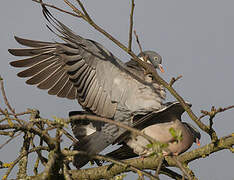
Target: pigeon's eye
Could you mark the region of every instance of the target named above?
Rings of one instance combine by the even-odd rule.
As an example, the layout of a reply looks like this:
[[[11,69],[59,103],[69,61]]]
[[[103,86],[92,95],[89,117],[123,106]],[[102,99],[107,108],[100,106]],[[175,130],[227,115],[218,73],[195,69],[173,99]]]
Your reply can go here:
[[[158,60],[158,57],[156,56],[155,55],[154,60]]]

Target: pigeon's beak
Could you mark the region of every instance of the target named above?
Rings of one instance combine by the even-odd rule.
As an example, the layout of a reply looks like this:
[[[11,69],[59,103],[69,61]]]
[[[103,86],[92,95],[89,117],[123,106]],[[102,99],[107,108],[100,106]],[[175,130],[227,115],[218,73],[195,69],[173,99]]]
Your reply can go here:
[[[158,65],[158,66],[161,72],[164,73],[165,72],[161,64]]]
[[[196,138],[196,143],[199,147],[200,146],[200,142],[198,138]]]

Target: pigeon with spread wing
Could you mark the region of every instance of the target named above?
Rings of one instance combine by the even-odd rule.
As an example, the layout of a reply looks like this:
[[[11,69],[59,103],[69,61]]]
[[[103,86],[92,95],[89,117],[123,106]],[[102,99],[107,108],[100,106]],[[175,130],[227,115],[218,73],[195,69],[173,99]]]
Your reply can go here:
[[[48,90],[48,93],[59,97],[78,100],[79,104],[87,111],[98,116],[113,119],[111,120],[122,122],[132,127],[132,117],[137,114],[146,114],[153,111],[158,110],[162,107],[162,102],[165,98],[165,90],[151,75],[146,73],[142,67],[132,59],[125,64],[121,61],[103,46],[95,41],[86,39],[76,34],[58,20],[43,6],[43,12],[50,25],[50,30],[63,40],[63,43],[55,42],[46,42],[31,40],[15,37],[16,41],[22,45],[29,47],[20,49],[8,49],[11,54],[17,56],[26,56],[26,58],[9,63],[14,67],[27,68],[18,73],[18,77],[27,78],[26,84],[37,86],[40,89]],[[98,153],[111,144],[125,131],[114,125],[103,123],[98,123],[99,127],[98,131],[84,137],[75,145],[75,149],[85,151],[89,154],[94,154]],[[143,51],[138,57],[163,71],[161,63],[162,59],[160,55],[153,51]],[[78,169],[87,163],[88,157],[77,155],[75,158],[75,165]]]

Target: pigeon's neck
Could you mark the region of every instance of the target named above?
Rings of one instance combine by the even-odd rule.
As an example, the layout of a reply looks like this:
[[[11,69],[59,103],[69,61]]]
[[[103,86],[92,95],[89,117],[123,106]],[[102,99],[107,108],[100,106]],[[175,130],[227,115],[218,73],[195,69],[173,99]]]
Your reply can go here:
[[[140,66],[138,62],[132,59],[130,61],[126,62],[126,66],[130,68],[138,70],[142,70],[143,68],[144,67]]]

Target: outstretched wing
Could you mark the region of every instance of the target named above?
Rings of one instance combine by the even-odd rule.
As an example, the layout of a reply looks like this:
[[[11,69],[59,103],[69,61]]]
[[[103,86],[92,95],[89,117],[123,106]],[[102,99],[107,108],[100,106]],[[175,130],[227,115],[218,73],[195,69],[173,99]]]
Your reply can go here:
[[[108,50],[98,43],[91,40],[88,40],[76,35],[66,26],[52,16],[48,10],[44,8],[43,13],[55,30],[59,32],[58,36],[67,43],[45,42],[23,39],[15,36],[17,42],[31,48],[17,49],[9,49],[10,53],[16,56],[29,56],[28,58],[11,62],[10,64],[15,67],[26,67],[27,69],[17,74],[20,77],[25,77],[29,78],[26,82],[27,84],[34,85],[41,89],[47,89],[49,94],[70,99],[77,99],[82,106],[98,115],[110,118],[115,114],[118,98],[121,97],[124,90],[123,88],[114,87],[114,81],[121,82],[121,77],[126,76],[125,65],[110,53]]]

